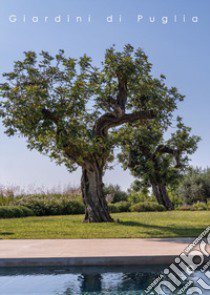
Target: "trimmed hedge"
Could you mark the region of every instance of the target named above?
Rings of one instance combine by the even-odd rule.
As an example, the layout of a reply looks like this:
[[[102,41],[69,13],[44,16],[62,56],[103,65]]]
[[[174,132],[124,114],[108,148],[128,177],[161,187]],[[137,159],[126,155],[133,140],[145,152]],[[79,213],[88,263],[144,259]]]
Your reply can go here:
[[[112,213],[128,212],[130,211],[130,205],[129,203],[125,201],[120,201],[122,202],[112,203],[108,204],[109,212]]]
[[[208,210],[208,205],[206,203],[202,202],[198,202],[192,205],[184,205],[177,207],[176,211],[177,210],[184,211],[204,211]]]
[[[0,218],[18,218],[22,217],[33,216],[35,215],[33,211],[30,209],[26,207],[22,206],[0,206]]]
[[[158,211],[156,212],[166,211],[165,207],[162,205],[156,204],[158,203],[148,202],[140,202],[136,204],[135,204],[130,207],[131,212],[150,212],[155,211],[153,212]]]
[[[33,211],[37,216],[41,216],[60,215],[65,215],[84,214],[85,212],[85,208],[83,202],[78,200],[73,200],[66,198],[61,198],[63,197],[58,198],[32,197],[23,197],[17,201],[19,205],[23,205],[27,207]]]

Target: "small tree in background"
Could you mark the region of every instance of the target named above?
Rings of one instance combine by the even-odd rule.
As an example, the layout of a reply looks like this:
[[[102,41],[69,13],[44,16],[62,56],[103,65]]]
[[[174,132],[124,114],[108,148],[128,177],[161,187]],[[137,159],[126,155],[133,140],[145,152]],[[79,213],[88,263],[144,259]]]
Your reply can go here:
[[[204,169],[198,168],[194,168],[190,167],[185,173],[179,182],[175,192],[177,196],[181,197],[184,203],[189,205],[193,204],[197,202],[208,202],[209,199],[210,201],[210,168]]]
[[[189,162],[189,155],[195,152],[199,138],[199,137],[191,135],[191,128],[185,126],[180,118],[177,118],[177,130],[171,134],[170,138],[166,140],[164,138],[164,134],[169,131],[165,126],[161,126],[155,122],[152,122],[146,126],[139,126],[131,130],[129,127],[126,127],[122,136],[123,140],[122,143],[122,151],[119,157],[125,168],[129,167],[133,175],[139,178],[138,187],[145,188],[151,187],[154,194],[159,204],[163,205],[167,210],[172,210],[174,207],[168,195],[167,186],[175,184],[180,177],[183,170],[185,170]]]
[[[4,74],[5,82],[1,86],[0,94],[2,98],[1,107],[1,113],[6,130],[6,134],[10,136],[17,134],[24,136],[27,140],[29,149],[35,149],[53,159],[59,164],[64,164],[70,172],[75,170],[79,165],[82,169],[82,176],[81,185],[84,203],[86,208],[85,222],[108,222],[113,220],[109,214],[103,190],[103,183],[102,178],[108,162],[113,159],[113,149],[119,140],[117,135],[120,131],[120,126],[129,124],[131,130],[134,123],[144,124],[155,117],[157,121],[166,122],[169,113],[175,109],[177,101],[183,98],[175,88],[166,88],[163,75],[158,79],[153,78],[151,74],[152,66],[144,52],[140,49],[134,50],[133,46],[127,45],[122,52],[117,52],[113,46],[107,50],[100,69],[93,66],[91,58],[86,55],[77,60],[65,57],[63,49],[54,57],[43,51],[38,58],[35,52],[26,52],[24,60],[15,62],[12,72]]]

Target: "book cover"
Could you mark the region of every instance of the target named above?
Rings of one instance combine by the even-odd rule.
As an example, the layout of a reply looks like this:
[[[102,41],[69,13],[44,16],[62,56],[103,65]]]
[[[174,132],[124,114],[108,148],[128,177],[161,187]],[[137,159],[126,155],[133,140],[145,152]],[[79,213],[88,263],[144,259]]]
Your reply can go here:
[[[0,291],[4,294],[209,294],[209,269],[210,217],[209,122],[209,96],[210,90],[209,75],[210,63],[209,54],[210,44],[209,37],[210,19],[208,13],[210,6],[209,0],[168,0],[115,0],[60,0],[0,0],[0,34],[1,38],[0,55],[0,227]]]

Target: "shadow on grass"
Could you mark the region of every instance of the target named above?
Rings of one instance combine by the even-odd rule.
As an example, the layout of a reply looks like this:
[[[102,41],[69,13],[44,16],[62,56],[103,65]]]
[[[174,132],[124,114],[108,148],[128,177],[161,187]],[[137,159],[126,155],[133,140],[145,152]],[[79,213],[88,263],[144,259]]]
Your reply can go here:
[[[196,227],[193,225],[192,227],[188,226],[189,227],[184,226],[182,227],[173,225],[169,226],[162,226],[156,225],[133,221],[119,221],[118,223],[121,225],[133,227],[137,227],[144,228],[144,234],[145,233],[152,236],[150,237],[154,237],[154,230],[157,234],[157,237],[163,236],[167,237],[167,234],[172,233],[176,236],[179,237],[185,237],[187,238],[192,237],[196,237],[200,235],[205,229],[205,227]],[[159,234],[158,235],[158,230],[161,233]],[[146,229],[148,229],[148,231],[145,230]],[[182,242],[184,241],[179,241]]]
[[[14,233],[12,232],[1,232],[0,235],[1,236],[14,235]]]

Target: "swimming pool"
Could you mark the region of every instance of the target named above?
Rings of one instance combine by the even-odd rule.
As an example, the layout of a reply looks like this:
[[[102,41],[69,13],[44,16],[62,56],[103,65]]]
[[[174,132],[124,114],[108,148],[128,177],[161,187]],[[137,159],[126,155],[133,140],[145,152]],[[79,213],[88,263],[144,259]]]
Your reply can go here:
[[[10,268],[0,269],[0,294],[3,295],[55,295],[104,295],[108,294],[113,295],[135,295],[143,294],[143,290],[160,274],[164,267],[165,266],[160,266],[140,267],[99,267],[64,267],[34,268],[30,267],[26,268]],[[197,278],[203,276],[199,271],[189,278],[195,282]],[[202,293],[206,295],[210,293]]]

